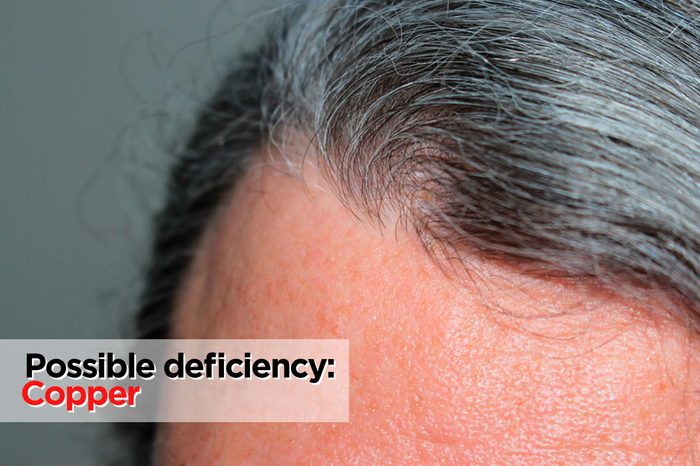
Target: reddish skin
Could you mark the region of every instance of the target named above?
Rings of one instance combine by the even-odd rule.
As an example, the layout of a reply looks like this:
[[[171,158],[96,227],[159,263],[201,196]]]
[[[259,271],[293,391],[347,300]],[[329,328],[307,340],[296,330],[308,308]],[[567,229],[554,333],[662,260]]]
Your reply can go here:
[[[700,457],[700,349],[699,338],[666,311],[668,299],[640,289],[636,300],[621,298],[590,282],[532,277],[518,271],[515,266],[485,261],[465,251],[471,278],[446,275],[427,254],[414,234],[392,227],[382,230],[349,214],[316,171],[306,168],[304,183],[275,169],[256,167],[246,176],[206,235],[178,305],[173,338],[349,338],[351,351],[351,422],[344,424],[164,424],[160,428],[156,451],[159,465],[270,464],[690,464]]]

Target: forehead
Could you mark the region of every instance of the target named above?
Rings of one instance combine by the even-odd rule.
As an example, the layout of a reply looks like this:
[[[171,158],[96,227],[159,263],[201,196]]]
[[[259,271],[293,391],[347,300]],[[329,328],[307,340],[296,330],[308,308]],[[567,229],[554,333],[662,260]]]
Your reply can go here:
[[[351,351],[351,423],[334,429],[309,426],[260,428],[255,445],[260,447],[256,454],[270,454],[269,436],[289,436],[299,442],[308,436],[331,435],[335,449],[323,458],[343,461],[365,457],[372,448],[383,449],[410,441],[446,445],[444,454],[456,455],[464,461],[476,461],[484,451],[525,452],[533,459],[560,451],[563,459],[585,462],[603,458],[632,459],[633,453],[653,461],[679,451],[689,453],[698,428],[700,399],[692,387],[700,387],[697,337],[662,309],[663,299],[626,300],[591,283],[530,277],[514,268],[473,258],[463,276],[446,275],[409,230],[387,224],[383,228],[352,215],[312,167],[300,179],[275,166],[254,165],[208,231],[180,297],[175,316],[174,338],[349,338]],[[212,438],[242,439],[259,430],[230,426]]]

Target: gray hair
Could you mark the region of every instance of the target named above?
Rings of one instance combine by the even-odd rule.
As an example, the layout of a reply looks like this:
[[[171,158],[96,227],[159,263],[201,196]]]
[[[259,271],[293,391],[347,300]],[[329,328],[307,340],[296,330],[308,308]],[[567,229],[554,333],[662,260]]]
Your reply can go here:
[[[616,284],[622,275],[637,283],[674,292],[686,301],[688,323],[698,322],[700,295],[700,69],[700,5],[697,1],[671,2],[645,0],[416,0],[401,2],[335,0],[311,2],[293,12],[287,10],[266,43],[255,52],[240,58],[202,113],[185,149],[180,155],[171,175],[167,203],[157,219],[155,241],[139,316],[142,337],[166,337],[174,299],[206,226],[256,151],[269,142],[283,144],[288,134],[303,134],[315,147],[308,155],[316,158],[346,205],[380,221],[387,208],[400,211],[405,225],[415,229],[437,259],[463,259],[466,248],[487,257],[513,259],[535,271],[593,277],[606,284]],[[139,460],[147,464],[154,425],[142,425],[140,430],[130,426]]]
[[[311,2],[292,12],[287,11],[267,42],[254,53],[241,58],[202,114],[186,149],[173,172],[168,204],[159,218],[155,249],[141,314],[146,336],[163,335],[176,291],[205,226],[256,150],[271,141],[282,144],[289,133],[304,134],[316,149],[308,154],[316,158],[346,205],[380,221],[387,209],[399,210],[406,225],[416,229],[429,251],[441,258],[459,258],[466,247],[486,257],[514,259],[535,271],[595,277],[608,284],[625,274],[631,281],[676,292],[693,307],[700,301],[700,47],[699,4],[695,2],[572,0],[418,0],[398,2],[336,0]]]

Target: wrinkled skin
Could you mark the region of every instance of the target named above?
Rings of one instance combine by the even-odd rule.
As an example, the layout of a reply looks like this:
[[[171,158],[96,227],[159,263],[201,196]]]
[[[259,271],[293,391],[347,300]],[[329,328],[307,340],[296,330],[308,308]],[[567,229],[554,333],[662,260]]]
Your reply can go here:
[[[155,446],[159,465],[259,464],[692,464],[700,458],[700,395],[700,337],[667,311],[669,298],[640,288],[637,299],[619,297],[590,281],[528,276],[514,265],[485,261],[467,251],[465,272],[447,273],[427,253],[415,235],[387,220],[385,229],[351,214],[316,171],[307,167],[303,181],[276,169],[257,165],[238,186],[205,237],[177,306],[173,338],[346,338],[351,341],[350,423],[338,424],[163,424]]]

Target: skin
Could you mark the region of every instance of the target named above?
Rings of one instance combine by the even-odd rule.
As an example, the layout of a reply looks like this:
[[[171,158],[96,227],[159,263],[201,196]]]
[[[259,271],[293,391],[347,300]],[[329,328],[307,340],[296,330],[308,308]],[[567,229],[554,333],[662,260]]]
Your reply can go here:
[[[165,424],[160,427],[155,451],[159,465],[273,464],[693,464],[700,454],[700,371],[700,344],[697,334],[670,310],[672,299],[657,291],[620,287],[633,293],[615,293],[592,281],[527,275],[517,265],[484,260],[474,252],[463,251],[466,267],[449,273],[429,256],[414,233],[393,225],[397,218],[387,214],[384,228],[354,215],[337,199],[327,181],[308,163],[302,177],[287,174],[276,153],[261,154],[251,170],[237,186],[205,236],[180,297],[174,319],[174,338],[346,338],[350,340],[350,423],[335,424]],[[303,149],[291,147],[289,156]]]

